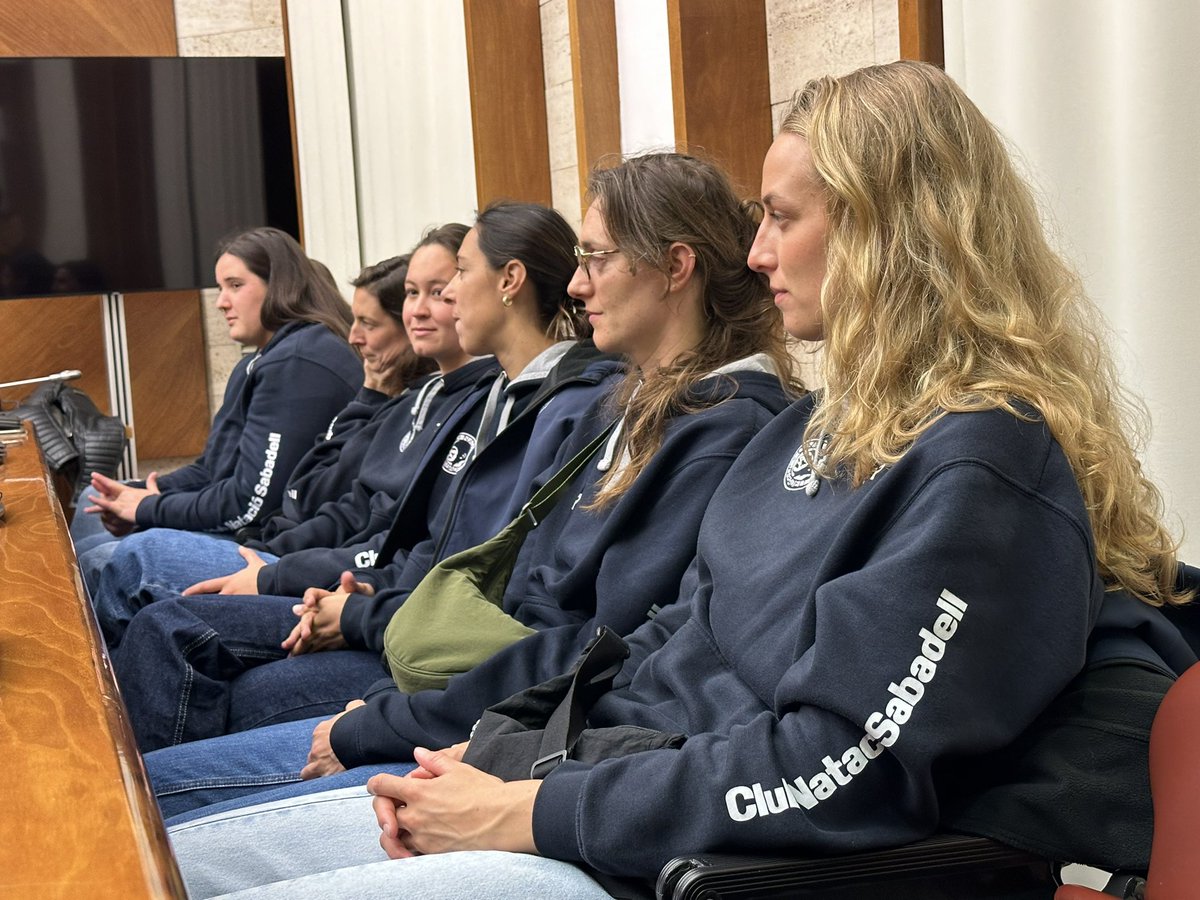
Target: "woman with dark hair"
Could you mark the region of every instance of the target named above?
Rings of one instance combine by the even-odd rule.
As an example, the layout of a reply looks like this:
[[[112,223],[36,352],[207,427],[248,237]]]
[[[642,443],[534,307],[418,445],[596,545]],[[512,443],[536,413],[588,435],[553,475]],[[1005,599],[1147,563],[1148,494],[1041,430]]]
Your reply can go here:
[[[276,228],[258,228],[238,235],[221,245],[215,266],[219,291],[216,307],[223,313],[232,339],[256,351],[239,362],[227,382],[224,400],[214,419],[203,453],[193,464],[161,477],[151,472],[144,486],[123,483],[95,474],[87,513],[100,514],[107,529],[118,536],[135,527],[159,526],[230,534],[279,508],[285,483],[294,467],[334,416],[355,394],[362,382],[362,367],[346,340],[351,322],[350,309],[326,278],[321,277],[295,240]],[[93,560],[86,571],[99,572]]]
[[[336,711],[363,692],[380,675],[379,653],[356,646],[357,652],[286,657],[293,644],[282,645],[297,621],[293,609],[305,594],[334,622],[358,619],[360,606],[374,607],[369,586],[386,587],[415,553],[451,552],[489,537],[516,514],[536,477],[553,462],[560,445],[623,370],[621,363],[574,339],[579,318],[565,289],[574,270],[572,230],[556,212],[528,204],[513,204],[523,211],[497,218],[485,230],[512,256],[489,273],[481,300],[499,315],[487,328],[465,329],[455,320],[460,305],[452,284],[463,258],[463,247],[426,246],[415,251],[409,270],[406,321],[413,344],[422,353],[486,358],[491,368],[485,382],[457,407],[456,418],[440,416],[426,425],[439,429],[438,439],[423,450],[418,470],[394,507],[375,511],[366,525],[375,531],[352,535],[354,542],[312,544],[220,579],[208,579],[175,596],[159,596],[130,618],[128,608],[145,601],[117,586],[109,595],[133,598],[121,617],[103,615],[119,682],[127,686],[132,720],[141,746],[146,750],[263,724]],[[316,528],[304,523],[270,543],[273,550]],[[221,591],[242,596],[193,596]],[[427,295],[436,283],[437,302]],[[247,600],[254,587],[264,594]]]
[[[350,282],[355,288],[351,308],[354,319],[349,336],[350,344],[357,348],[364,361],[364,388],[391,397],[398,396],[415,380],[436,370],[435,362],[414,352],[403,322],[403,307],[406,294],[404,285],[407,274],[409,255],[394,257],[363,269],[359,276]]]
[[[629,634],[673,597],[694,554],[697,531],[712,494],[743,446],[787,404],[792,364],[764,280],[742,264],[756,228],[752,210],[738,200],[725,173],[708,162],[678,154],[654,154],[595,174],[569,292],[593,323],[598,346],[628,354],[629,373],[594,413],[594,421],[566,439],[544,481],[602,434],[603,441],[522,548],[501,605],[510,627],[488,647],[478,669],[419,682],[445,690],[372,689],[370,703],[327,721],[308,720],[148,754],[147,764],[164,810],[174,813],[263,785],[336,774],[345,767],[411,759],[412,746],[465,737],[481,707],[559,671],[600,626]],[[500,217],[487,210],[459,249],[459,274],[445,291],[454,303],[463,343],[503,327],[506,255],[517,248],[501,243]],[[378,657],[390,630],[389,655],[404,638],[404,627],[388,623],[402,612],[438,557],[417,548],[396,582],[373,597],[348,600],[335,621],[314,609],[311,642],[334,664],[333,635]],[[636,196],[664,197],[659,207],[643,206],[608,232],[605,210],[630,204]],[[622,256],[604,252],[636,232],[644,242]],[[368,773],[362,768],[345,773],[344,780],[363,784]]]
[[[1146,864],[1152,823],[1146,768],[1148,726],[1173,674],[1196,659],[1154,606],[1187,600],[1176,585],[1175,543],[1162,525],[1159,495],[1138,465],[1119,382],[1076,279],[1047,243],[1035,204],[994,128],[943,71],[926,64],[902,62],[811,81],[795,102],[764,162],[762,198],[766,212],[748,261],[767,278],[790,335],[824,342],[825,390],[798,401],[753,439],[712,498],[683,596],[630,638],[627,658],[606,693],[581,672],[581,692],[600,693],[571,741],[551,742],[559,716],[534,715],[549,684],[505,703],[527,728],[547,727],[523,750],[485,719],[469,742],[437,752],[417,748],[411,776],[376,775],[369,784],[375,802],[326,794],[175,827],[171,836],[193,897],[251,887],[246,898],[424,896],[608,896],[589,873],[649,880],[673,857],[722,851],[813,855],[901,845],[941,828],[988,836],[1061,860],[1135,869]],[[599,250],[618,256],[624,236]],[[252,834],[256,859],[240,858]]]
[[[443,285],[453,275],[453,255],[467,227],[453,223],[431,229],[414,249],[415,269],[406,255],[366,268],[356,281],[355,318],[350,340],[363,348],[364,385],[353,402],[339,412],[326,434],[297,466],[296,475],[288,484],[280,514],[265,521],[260,535],[245,527],[235,535],[253,551],[216,536],[172,529],[154,529],[131,536],[113,553],[93,587],[92,596],[101,628],[112,650],[116,647],[130,618],[138,608],[164,596],[170,597],[206,579],[221,579],[210,590],[252,594],[265,567],[273,571],[283,555],[302,549],[334,548],[363,541],[387,524],[375,521],[406,492],[441,421],[474,391],[476,380],[495,375],[492,360],[471,361],[458,344],[452,318],[439,297]],[[414,382],[414,393],[391,398],[367,384],[381,386],[403,373],[431,369],[438,374]],[[350,564],[354,553],[342,554],[342,566]],[[409,326],[420,333],[414,342],[407,334]],[[434,426],[419,437],[427,422]]]
[[[348,338],[362,358],[364,382],[356,397],[337,413],[315,444],[295,467],[283,493],[281,509],[236,532],[237,542],[267,551],[266,542],[316,515],[322,504],[336,501],[351,489],[364,466],[370,445],[385,420],[406,410],[396,401],[437,367],[436,361],[415,355],[402,320],[409,256],[404,254],[367,267],[351,282],[356,288],[352,305],[354,320]],[[225,573],[244,564],[239,549],[225,538],[192,531],[160,528],[129,536],[114,553],[98,581],[93,581],[92,597],[105,631],[115,608],[127,608],[127,599],[113,600],[114,592],[130,596],[145,589],[147,578],[164,589],[177,583],[176,591],[215,573]],[[123,580],[118,588],[113,584],[112,566],[120,567]],[[130,560],[135,560],[140,572],[135,577],[129,570]],[[390,467],[390,457],[378,459],[378,465]],[[325,267],[313,261],[318,273]],[[136,587],[127,580],[136,577]]]
[[[348,339],[363,360],[363,386],[354,400],[338,413],[322,436],[296,467],[286,487],[280,512],[264,522],[261,530],[248,529],[238,533],[240,543],[263,543],[316,514],[322,503],[335,501],[350,488],[361,470],[374,434],[399,405],[392,402],[424,384],[427,377],[438,370],[435,360],[415,354],[402,318],[409,258],[406,253],[366,267],[350,283],[355,289],[351,305],[353,320]]]

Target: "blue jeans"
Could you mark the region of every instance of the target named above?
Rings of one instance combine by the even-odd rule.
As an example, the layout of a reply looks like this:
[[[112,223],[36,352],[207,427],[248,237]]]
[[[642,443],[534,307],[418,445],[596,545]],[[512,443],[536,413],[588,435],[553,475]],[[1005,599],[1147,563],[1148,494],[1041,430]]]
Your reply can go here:
[[[80,565],[81,577],[90,596],[94,596],[99,575],[120,540],[108,532],[103,525],[99,514],[85,513],[84,508],[90,504],[82,494],[76,498],[76,505],[69,529],[75,553]]]
[[[298,620],[292,610],[295,598],[260,596],[206,596],[168,598],[146,606],[133,617],[119,646],[112,653],[113,666],[139,747],[143,752],[266,725],[340,712],[349,700],[360,698],[374,682],[388,675],[377,653],[362,651],[330,651],[289,658],[280,645]]]
[[[414,767],[412,762],[362,767],[316,779],[300,781],[300,771],[307,761],[313,729],[329,717],[319,716],[309,719],[284,723],[162,749],[145,754],[145,764],[162,813],[174,825],[215,813],[240,808],[254,804],[348,786],[362,786],[376,771],[403,774]]]
[[[97,594],[102,573],[115,553],[121,547],[121,539],[115,537],[106,532],[99,535],[95,535],[76,541],[74,547],[82,578],[89,597],[94,600]]]
[[[606,900],[610,896],[583,871],[567,863],[527,854],[481,851],[429,855],[406,860],[387,860],[378,843],[379,832],[369,795],[361,788],[349,788],[259,805],[208,817],[170,828],[169,835],[191,898],[201,898],[237,891],[236,897],[288,900],[300,897],[333,897],[360,900],[449,900],[455,898],[549,897]]]
[[[150,603],[175,596],[191,585],[205,579],[230,574],[246,566],[231,535],[217,535],[163,528],[154,528],[132,534],[113,546],[110,557],[95,580],[90,582],[92,599],[103,634],[111,650],[118,646],[130,621],[139,610]],[[279,558],[266,553],[259,554],[270,563]]]

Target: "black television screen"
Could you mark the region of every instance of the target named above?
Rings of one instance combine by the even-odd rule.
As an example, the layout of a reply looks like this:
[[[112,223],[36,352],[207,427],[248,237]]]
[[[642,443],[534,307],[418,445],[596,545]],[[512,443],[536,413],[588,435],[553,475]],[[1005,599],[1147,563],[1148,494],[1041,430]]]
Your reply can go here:
[[[92,58],[0,59],[0,296],[190,289],[215,284],[212,269],[216,242],[238,229],[270,224],[298,237],[298,219],[285,68],[283,58]]]

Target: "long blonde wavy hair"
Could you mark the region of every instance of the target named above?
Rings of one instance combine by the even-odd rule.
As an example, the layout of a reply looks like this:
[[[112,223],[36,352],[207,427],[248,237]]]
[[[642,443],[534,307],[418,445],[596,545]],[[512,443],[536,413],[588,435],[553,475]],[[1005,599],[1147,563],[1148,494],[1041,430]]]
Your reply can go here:
[[[599,509],[624,494],[659,449],[670,417],[693,413],[733,395],[736,385],[700,396],[692,390],[717,368],[760,352],[768,355],[785,389],[798,395],[804,391],[785,347],[781,316],[771,300],[766,278],[748,268],[745,262],[757,228],[758,207],[738,200],[726,173],[710,161],[679,153],[651,153],[592,171],[588,187],[589,198],[598,204],[606,230],[635,273],[642,265],[666,272],[668,251],[676,241],[687,245],[695,255],[695,278],[699,279],[706,328],[698,345],[654,372],[631,372],[614,394],[614,403],[625,412],[622,443],[629,454],[628,462],[607,472],[592,506]]]
[[[810,421],[808,436],[829,435],[830,443],[823,469],[846,473],[859,485],[881,464],[895,463],[924,430],[945,413],[1001,408],[1028,419],[1013,401],[1025,401],[1037,410],[1064,451],[1079,483],[1092,525],[1100,571],[1111,590],[1119,586],[1152,605],[1188,599],[1176,590],[1176,542],[1163,525],[1163,497],[1144,474],[1129,436],[1146,432],[1144,408],[1123,392],[1103,334],[1093,324],[1101,315],[1085,298],[1079,278],[1047,243],[1032,192],[1014,169],[1002,138],[950,77],[931,65],[904,61],[811,81],[797,96],[780,129],[805,139],[827,196],[827,274],[821,298],[825,348],[826,398]]]

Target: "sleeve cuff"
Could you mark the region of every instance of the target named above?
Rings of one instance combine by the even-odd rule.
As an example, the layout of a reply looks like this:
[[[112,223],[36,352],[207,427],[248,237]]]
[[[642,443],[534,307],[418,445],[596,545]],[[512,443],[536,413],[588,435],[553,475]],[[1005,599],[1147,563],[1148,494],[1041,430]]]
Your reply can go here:
[[[354,595],[349,595],[346,600],[340,617],[339,624],[342,634],[351,649],[364,649],[365,643],[359,621],[363,613],[362,608],[366,602],[364,598]]]
[[[363,386],[359,391],[357,398],[358,401],[370,406],[379,406],[386,402],[390,399],[388,394]]]
[[[258,593],[263,596],[272,596],[277,594],[275,586],[276,582],[275,575],[276,568],[275,564],[267,564],[259,569],[257,575],[257,582]]]
[[[155,495],[151,494],[143,498],[138,504],[135,513],[135,524],[142,527],[149,527],[156,524],[155,514],[157,509],[158,501],[160,495]]]
[[[361,765],[360,758],[357,724],[363,719],[362,706],[349,711],[338,719],[334,724],[329,735],[330,745],[339,762],[348,769]]]
[[[571,862],[585,862],[578,840],[577,815],[585,783],[590,771],[590,767],[568,761],[564,763],[542,782],[535,800],[533,812],[533,831],[535,844],[539,853],[543,856]]]

